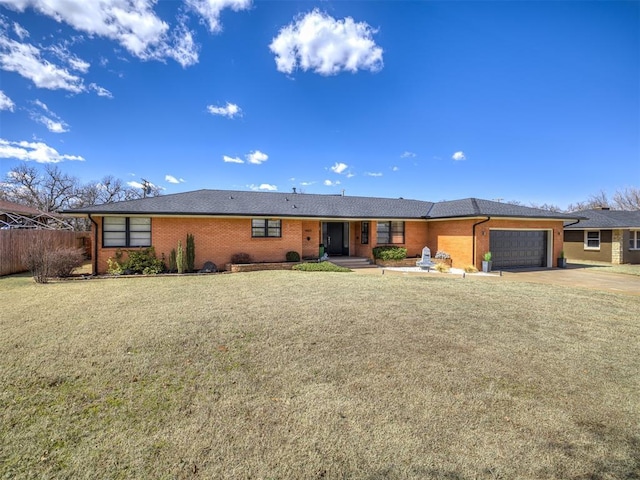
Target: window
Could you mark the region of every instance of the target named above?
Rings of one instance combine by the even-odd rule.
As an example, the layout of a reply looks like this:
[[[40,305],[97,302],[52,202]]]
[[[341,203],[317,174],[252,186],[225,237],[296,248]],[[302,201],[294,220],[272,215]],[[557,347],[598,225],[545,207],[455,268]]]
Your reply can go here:
[[[369,222],[361,222],[361,244],[368,244],[369,242]]]
[[[585,231],[584,244],[584,248],[587,249],[600,250],[600,230],[594,231]]]
[[[377,222],[377,244],[403,244],[405,236],[404,231],[404,221],[391,221],[389,222]]]
[[[256,219],[252,219],[252,237],[281,237],[281,220]]]
[[[640,250],[640,231],[630,231],[629,245],[629,249],[632,250]]]
[[[103,247],[146,247],[151,246],[151,219],[148,217],[103,217]]]

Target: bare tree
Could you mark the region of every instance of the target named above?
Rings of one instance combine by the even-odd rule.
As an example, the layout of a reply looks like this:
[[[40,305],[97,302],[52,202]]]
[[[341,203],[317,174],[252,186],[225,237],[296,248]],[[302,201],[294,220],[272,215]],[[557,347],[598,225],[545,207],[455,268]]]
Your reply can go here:
[[[617,209],[624,210],[640,210],[640,188],[629,187],[622,190],[618,190],[614,195],[613,200]]]
[[[602,189],[599,193],[595,194],[589,196],[586,201],[581,201],[574,203],[568,205],[567,209],[569,212],[574,211],[587,210],[591,209],[606,208],[611,208],[612,204],[609,199],[606,193]]]
[[[30,206],[46,212],[56,212],[69,207],[77,196],[80,190],[78,178],[63,173],[56,165],[46,165],[42,174],[34,166],[20,165],[7,173],[7,180],[0,185],[4,197],[8,200]]]

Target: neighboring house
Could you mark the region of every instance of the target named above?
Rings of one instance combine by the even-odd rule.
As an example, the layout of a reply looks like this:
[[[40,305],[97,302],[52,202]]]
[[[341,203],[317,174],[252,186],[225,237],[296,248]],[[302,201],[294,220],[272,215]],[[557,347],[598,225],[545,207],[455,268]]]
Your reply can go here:
[[[609,262],[614,264],[633,263],[640,264],[640,211],[617,211],[606,208],[587,210],[571,213],[587,218],[576,223],[566,224],[564,232],[565,255],[568,259],[587,260]]]
[[[0,200],[0,229],[58,229],[71,230],[74,228],[67,223],[63,217],[55,213],[47,213],[32,207],[4,200]]]
[[[296,251],[304,258],[319,258],[319,244],[323,244],[329,256],[354,256],[372,258],[372,248],[382,245],[406,246],[409,257],[419,257],[424,246],[429,246],[433,253],[441,249],[451,254],[454,267],[480,266],[483,254],[492,250],[494,269],[522,267],[553,267],[563,246],[563,224],[579,217],[537,209],[472,198],[438,203],[417,200],[310,194],[209,190],[189,192],[113,203],[65,211],[70,215],[87,217],[92,221],[94,240],[94,272],[101,273],[107,270],[107,259],[115,256],[117,250],[153,246],[158,256],[168,258],[171,250],[190,233],[195,237],[196,267],[200,268],[205,261],[212,261],[219,266],[226,265],[234,253],[248,253],[254,261],[283,261],[287,251]]]

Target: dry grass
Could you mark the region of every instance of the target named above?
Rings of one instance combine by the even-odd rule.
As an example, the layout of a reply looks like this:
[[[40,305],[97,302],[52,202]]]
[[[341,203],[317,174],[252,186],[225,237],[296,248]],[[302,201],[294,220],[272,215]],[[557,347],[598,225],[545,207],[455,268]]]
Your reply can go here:
[[[602,272],[615,273],[620,273],[640,276],[640,265],[636,264],[625,264],[619,265],[603,262],[599,262],[575,260],[570,260],[568,264],[585,268],[592,268]]]
[[[292,272],[258,272],[246,274],[76,281],[37,285],[27,276],[0,279],[3,307],[0,323],[0,478],[398,478],[489,479],[499,478],[632,479],[640,476],[640,358],[638,354],[640,298],[543,285],[473,279]]]

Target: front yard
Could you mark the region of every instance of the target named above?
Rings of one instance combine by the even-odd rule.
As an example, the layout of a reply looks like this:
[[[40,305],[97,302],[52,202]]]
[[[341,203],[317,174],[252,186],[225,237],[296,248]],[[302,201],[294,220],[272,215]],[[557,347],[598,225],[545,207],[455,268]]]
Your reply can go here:
[[[3,306],[0,321],[0,478],[422,478],[631,479],[640,477],[640,322],[640,297],[537,284],[428,276],[367,275],[273,271],[226,275],[79,280],[37,285],[27,276],[0,278]]]

